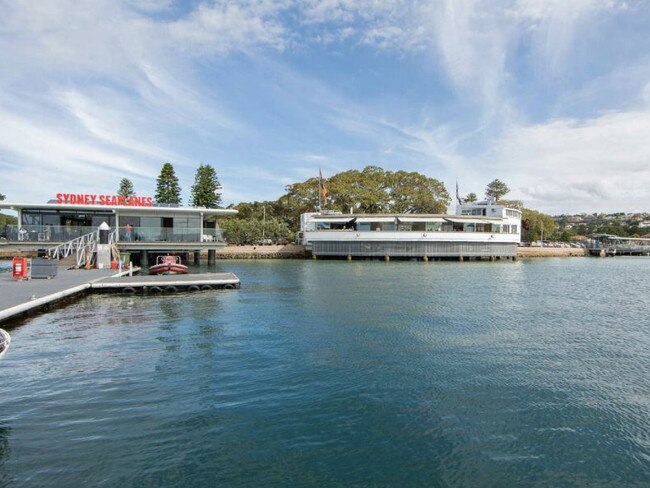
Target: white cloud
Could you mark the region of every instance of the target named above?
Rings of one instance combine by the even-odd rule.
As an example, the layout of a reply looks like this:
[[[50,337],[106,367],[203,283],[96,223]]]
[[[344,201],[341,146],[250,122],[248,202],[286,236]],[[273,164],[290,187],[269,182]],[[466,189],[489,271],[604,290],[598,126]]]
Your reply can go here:
[[[236,50],[246,51],[252,47],[265,46],[280,50],[285,48],[288,36],[285,28],[277,18],[277,14],[286,6],[281,2],[273,3],[265,1],[246,1],[238,3],[218,1],[212,4],[202,4],[186,17],[170,24],[169,29],[173,41],[180,41],[186,49],[193,50],[198,48],[207,52],[221,54]]]
[[[229,198],[254,198],[258,188],[276,195],[289,180],[312,171],[311,167],[321,163],[332,171],[377,162],[417,169],[448,180],[459,175],[463,187],[478,193],[491,178],[498,177],[508,182],[516,195],[547,211],[637,208],[648,201],[650,145],[646,141],[650,127],[648,70],[636,59],[627,60],[629,66],[613,63],[610,71],[543,101],[558,106],[559,118],[550,121],[532,117],[520,106],[521,87],[512,88],[521,69],[535,75],[540,93],[571,72],[575,46],[607,16],[627,8],[627,3],[610,0],[274,0],[206,1],[183,13],[172,0],[96,1],[53,0],[35,3],[0,0],[0,64],[14,68],[0,71],[0,168],[11,175],[2,184],[18,185],[17,167],[33,172],[44,189],[72,181],[80,174],[94,185],[101,179],[111,188],[124,173],[142,181],[151,180],[162,160],[173,159],[188,171],[204,145],[213,148],[230,141],[230,154]],[[390,107],[365,106],[316,78],[292,69],[280,60],[287,51],[304,53],[315,42],[376,49],[378,55],[393,60],[408,52],[443,74],[455,94],[455,113],[436,120],[435,107],[422,106],[422,112],[398,119]],[[273,79],[268,95],[279,98],[274,120],[308,121],[309,127],[296,126],[296,133],[269,132],[266,139],[251,128],[256,126],[230,104],[228,89],[215,80],[200,78],[202,68],[233,53],[242,54]],[[266,168],[267,161],[240,161],[235,148],[250,145],[253,138],[261,154],[294,154],[283,168]],[[624,86],[630,103],[616,102],[614,111],[593,116],[608,86]],[[300,144],[306,131],[323,132],[323,146],[310,148]],[[561,107],[573,103],[588,107],[591,113],[570,116]],[[178,133],[185,135],[185,146],[175,140]],[[49,177],[41,169],[53,170]]]
[[[650,140],[647,136],[650,131],[650,111],[635,111],[633,112],[609,113],[590,120],[563,119],[537,125],[516,127],[506,133],[495,146],[494,169],[506,180],[510,182],[514,197],[523,198],[530,206],[552,212],[571,211],[609,210],[631,211],[641,209],[650,199]]]

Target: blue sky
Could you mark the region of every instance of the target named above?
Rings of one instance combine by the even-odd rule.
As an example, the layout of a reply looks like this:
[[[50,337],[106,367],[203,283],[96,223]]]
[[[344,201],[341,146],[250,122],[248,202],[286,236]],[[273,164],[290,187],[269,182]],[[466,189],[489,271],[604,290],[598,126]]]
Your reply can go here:
[[[325,176],[374,163],[391,170],[415,170],[444,181],[451,193],[458,178],[461,193],[481,192],[494,177],[509,183],[511,195],[544,212],[647,211],[650,200],[650,2],[638,0],[430,0],[425,1],[365,0],[301,0],[181,1],[168,0],[0,1],[0,190],[13,202],[41,202],[60,192],[114,193],[122,176],[132,179],[139,195],[152,195],[162,161],[173,161],[187,200],[197,165],[212,163],[221,179],[225,203],[279,198],[287,184],[316,175],[320,166]]]

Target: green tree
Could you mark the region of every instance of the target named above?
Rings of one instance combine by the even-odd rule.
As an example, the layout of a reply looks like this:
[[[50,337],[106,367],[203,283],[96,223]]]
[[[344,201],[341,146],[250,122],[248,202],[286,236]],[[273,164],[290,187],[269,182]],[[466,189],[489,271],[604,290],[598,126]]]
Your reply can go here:
[[[556,224],[553,218],[549,215],[544,214],[540,212],[526,208],[524,208],[522,214],[523,240],[528,241],[535,241],[541,239],[543,230],[544,238],[545,240],[549,239],[556,232]]]
[[[510,191],[509,187],[503,182],[498,179],[495,179],[487,185],[485,193],[487,197],[493,197],[497,202]]]
[[[393,173],[376,166],[368,166],[361,171],[355,170],[345,171],[334,175],[326,181],[329,199],[326,209],[347,213],[351,210],[357,213],[413,212],[424,213],[443,213],[451,200],[443,183],[437,180],[415,172],[398,171]],[[287,186],[285,195],[280,198],[274,208],[275,215],[287,222],[293,230],[297,228],[300,214],[315,211],[318,201],[318,178],[311,178],[305,181]]]
[[[0,193],[0,201],[5,200],[6,196],[5,195]]]
[[[133,184],[131,180],[127,178],[122,178],[120,182],[119,188],[117,194],[120,196],[127,197],[127,198],[135,195]]]
[[[191,205],[195,207],[216,208],[221,204],[221,193],[218,191],[222,188],[217,176],[215,169],[210,165],[202,165],[197,169],[194,183],[191,188]]]
[[[251,203],[243,202],[236,205],[234,207],[238,212],[237,217],[243,219],[255,219],[262,220],[265,218],[269,218],[280,217],[280,213],[278,211],[278,202],[267,201],[259,202],[256,201]]]
[[[523,212],[524,208],[524,204],[522,200],[509,200],[501,199],[498,203],[506,207],[515,209],[519,210]]]
[[[411,172],[400,171],[393,173],[388,172],[386,175],[386,189],[390,196],[390,204],[388,210],[395,213],[445,213],[450,200],[450,197],[443,183],[416,172]]]
[[[157,179],[157,183],[155,197],[156,203],[173,204],[180,204],[181,201],[179,181],[176,175],[172,164],[168,162],[163,164],[160,174]]]
[[[285,243],[292,240],[293,234],[287,223],[276,218],[271,217],[264,220],[253,218],[244,219],[242,218],[228,218],[221,221],[220,226],[224,233],[225,237],[229,244],[242,245],[251,245],[260,244],[263,238],[268,239],[275,243]]]
[[[467,204],[476,202],[477,200],[478,199],[476,194],[472,192],[473,193],[469,193],[463,200],[463,203]]]

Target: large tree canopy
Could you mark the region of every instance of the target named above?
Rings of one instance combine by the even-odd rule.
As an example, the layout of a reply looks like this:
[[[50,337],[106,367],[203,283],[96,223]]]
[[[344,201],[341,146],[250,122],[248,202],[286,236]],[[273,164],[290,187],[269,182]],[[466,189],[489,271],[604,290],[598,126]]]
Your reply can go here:
[[[542,235],[542,230],[546,239],[548,239],[556,232],[556,224],[553,218],[549,215],[548,215],[524,207],[522,215],[523,236],[524,240],[532,241],[539,240]]]
[[[157,184],[155,197],[156,202],[168,204],[180,204],[181,201],[179,181],[176,175],[172,164],[168,162],[163,164],[160,174],[157,179]]]
[[[361,171],[357,170],[344,171],[333,176],[326,181],[329,200],[326,208],[346,213],[352,211],[358,213],[444,213],[449,205],[450,197],[443,183],[416,172],[399,171],[395,172],[385,170],[376,166],[368,166]],[[275,211],[284,218],[290,225],[295,226],[301,213],[314,211],[317,205],[319,188],[318,179],[314,177],[302,182],[289,185],[286,189],[287,193],[279,199]]]
[[[196,172],[195,181],[191,189],[191,205],[195,207],[216,208],[221,204],[221,193],[218,191],[222,188],[217,176],[215,169],[210,165],[200,165]]]

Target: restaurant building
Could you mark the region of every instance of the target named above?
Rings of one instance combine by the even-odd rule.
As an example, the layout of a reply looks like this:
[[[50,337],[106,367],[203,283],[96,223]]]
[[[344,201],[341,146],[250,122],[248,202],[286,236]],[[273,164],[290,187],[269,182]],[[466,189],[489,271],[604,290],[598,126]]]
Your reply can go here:
[[[57,193],[56,198],[46,203],[20,203],[0,202],[0,209],[14,210],[17,214],[17,225],[8,226],[2,231],[6,241],[19,243],[26,248],[40,249],[58,245],[95,232],[104,221],[111,228],[111,237],[120,250],[140,253],[140,258],[146,262],[148,253],[185,252],[195,252],[207,249],[211,256],[218,247],[226,244],[218,223],[218,218],[236,214],[237,210],[181,207],[174,205],[156,204],[151,197],[125,197],[109,195]]]

